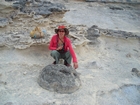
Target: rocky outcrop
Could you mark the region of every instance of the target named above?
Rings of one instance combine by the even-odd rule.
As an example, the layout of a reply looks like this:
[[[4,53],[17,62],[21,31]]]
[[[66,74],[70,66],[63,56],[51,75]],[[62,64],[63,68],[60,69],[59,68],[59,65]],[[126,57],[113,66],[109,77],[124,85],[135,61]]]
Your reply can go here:
[[[139,30],[139,5],[132,7],[132,5],[112,3],[107,4],[105,3],[85,3],[85,0],[50,0],[52,2],[47,5],[55,4],[58,2],[63,1],[66,7],[71,9],[65,15],[63,11],[56,10],[50,14],[45,14],[43,9],[38,5],[43,5],[48,3],[40,4],[44,1],[50,1],[48,0],[22,0],[21,2],[18,0],[1,0],[0,5],[0,22],[1,20],[0,35],[0,70],[0,105],[117,105],[140,105],[140,95],[139,76],[140,70],[139,66],[140,56],[140,40],[134,38],[139,38],[140,34],[138,36]],[[48,49],[48,44],[52,35],[55,34],[54,29],[58,27],[61,24],[66,25],[70,32],[69,36],[73,45],[76,47],[75,52],[77,55],[79,68],[75,70],[68,68],[63,65],[60,68],[59,65],[53,65],[45,66],[52,63],[54,59],[50,56],[50,52]],[[30,36],[30,32],[37,26],[45,29],[46,33],[43,38],[37,39],[32,39]],[[38,14],[38,8],[42,9],[44,14]],[[89,42],[95,45],[85,45]],[[77,72],[81,73],[80,78]],[[84,24],[85,21],[89,24]],[[72,17],[65,17],[69,15]],[[63,17],[67,18],[66,21]],[[97,41],[101,42],[96,44]],[[13,3],[15,4],[13,9]],[[73,21],[67,21],[71,19]],[[66,93],[64,94],[58,94],[60,93]],[[22,2],[24,6],[21,5]],[[40,71],[40,76],[38,77]],[[23,49],[25,50],[18,50]],[[71,93],[73,94],[66,94]]]
[[[63,5],[59,3],[53,3],[45,1],[35,0],[11,0],[11,1],[9,0],[9,2],[2,1],[0,4],[1,8],[0,6],[0,26],[1,28],[6,26],[11,23],[14,18],[19,18],[19,15],[27,15],[29,17],[37,17],[39,15],[43,16],[45,18],[52,14],[52,13],[56,12],[60,12],[62,13],[67,11],[64,5]]]
[[[100,35],[105,36],[103,35],[108,36],[119,38],[127,38],[125,39],[129,38],[133,38],[138,39],[140,40],[140,35],[135,33],[123,31],[122,30],[118,30],[104,29],[97,27],[99,26],[94,25],[93,26],[87,29],[87,35],[85,36],[89,41],[89,43],[93,44],[97,44],[98,42],[98,37],[102,36]]]
[[[90,43],[94,44],[98,43],[98,36],[103,35],[117,37],[121,37],[128,38],[132,37],[139,38],[139,35],[135,34],[131,32],[127,32],[119,30],[103,29],[102,29],[95,25],[89,28],[88,29],[86,25],[73,25],[69,24],[62,20],[63,16],[63,15],[67,10],[64,5],[56,3],[52,3],[48,1],[40,0],[7,0],[0,3],[1,7],[0,8],[0,31],[1,29],[0,37],[1,43],[0,41],[0,46],[4,46],[11,47],[11,46],[18,49],[25,49],[29,47],[34,44],[44,44],[49,43],[50,38],[52,33],[54,33],[54,29],[59,25],[61,24],[65,24],[69,30],[70,31],[70,35],[69,36],[72,41],[74,47],[78,45],[85,45],[90,42]],[[46,33],[43,38],[38,40],[32,39],[30,37],[30,33],[36,26],[40,26],[44,31],[45,29]],[[111,6],[108,8],[115,10],[120,10],[125,8],[115,6]]]
[[[44,27],[44,26],[48,26],[50,28],[52,23],[54,20],[57,21],[57,19],[52,19],[52,17],[49,21],[49,15],[55,14],[59,13],[63,15],[67,10],[66,10],[65,6],[59,3],[52,3],[48,1],[38,0],[8,0],[0,2],[0,31],[1,29],[0,37],[1,43],[0,41],[0,46],[15,47],[13,48],[21,49],[25,49],[29,47],[34,44],[41,44],[48,43],[49,41],[50,34],[48,34],[49,31],[46,32],[46,27]],[[43,30],[45,30],[46,34],[45,32],[44,38],[37,40],[31,39],[30,37],[30,33],[36,26],[40,26],[41,25],[45,25],[43,26],[40,28]],[[54,30],[54,26],[52,26],[53,28]]]
[[[66,11],[66,9],[64,5],[60,4],[54,4],[50,2],[37,0],[38,1],[32,0],[20,0],[17,2],[13,3],[13,7],[17,9],[20,9],[21,12],[30,14],[31,13],[35,15],[42,15],[46,17],[47,16],[53,13],[54,12],[62,12]]]
[[[100,2],[109,3],[107,2],[111,3],[109,2],[116,3],[140,3],[140,1],[138,0],[86,0],[86,2]]]
[[[87,34],[86,38],[89,39],[91,44],[95,44],[99,42],[98,41],[97,38],[100,37],[100,34],[98,26],[94,25],[87,30]]]
[[[41,72],[38,80],[39,85],[45,89],[49,90],[50,91],[54,91],[60,93],[72,93],[79,89],[80,85],[81,87],[81,83],[78,73],[71,67],[67,67],[64,65],[60,64],[52,65],[54,64],[50,65],[49,65],[44,68]]]

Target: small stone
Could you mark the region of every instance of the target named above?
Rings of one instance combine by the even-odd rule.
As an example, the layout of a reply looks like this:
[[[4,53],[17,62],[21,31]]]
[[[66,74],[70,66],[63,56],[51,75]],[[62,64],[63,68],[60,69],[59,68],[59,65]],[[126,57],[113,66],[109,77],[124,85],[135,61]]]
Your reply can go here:
[[[140,77],[140,71],[136,68],[132,68],[132,70],[133,74],[138,75],[136,76]]]
[[[138,73],[139,71],[138,72],[137,68],[132,68],[132,72]]]
[[[131,56],[131,54],[129,53],[125,55],[127,56],[126,57],[130,58]]]
[[[28,72],[23,72],[24,75],[28,74],[26,73]]]
[[[59,59],[59,64],[64,64],[64,59]]]
[[[13,105],[13,103],[12,102],[8,102],[3,105]]]

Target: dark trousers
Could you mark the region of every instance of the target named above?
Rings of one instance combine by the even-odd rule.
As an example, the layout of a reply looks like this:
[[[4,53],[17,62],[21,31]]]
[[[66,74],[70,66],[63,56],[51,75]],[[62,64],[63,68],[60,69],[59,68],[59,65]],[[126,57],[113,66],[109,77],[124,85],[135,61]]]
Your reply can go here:
[[[59,59],[63,59],[69,64],[71,64],[71,60],[72,58],[70,52],[68,51],[64,53],[60,53],[56,50],[52,50],[51,52],[51,56],[55,59],[57,65],[59,61]]]

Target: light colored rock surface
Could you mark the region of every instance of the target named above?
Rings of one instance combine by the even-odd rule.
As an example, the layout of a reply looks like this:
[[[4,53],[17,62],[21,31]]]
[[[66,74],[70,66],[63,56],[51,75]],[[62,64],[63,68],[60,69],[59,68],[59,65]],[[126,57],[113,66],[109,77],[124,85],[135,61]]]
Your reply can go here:
[[[139,5],[115,4],[92,3],[86,2],[82,0],[59,0],[52,0],[52,2],[58,2],[63,1],[64,4],[69,11],[65,13],[55,13],[46,18],[42,16],[36,16],[28,15],[13,9],[9,9],[12,2],[1,2],[2,6],[0,6],[0,17],[5,18],[12,16],[13,19],[8,18],[9,23],[5,26],[0,28],[0,105],[65,105],[133,105],[140,105],[140,79],[137,74],[133,74],[132,69],[135,68],[140,71],[140,38],[139,40],[140,32],[140,10]],[[70,37],[77,55],[79,66],[76,70],[80,73],[81,85],[80,89],[75,92],[71,94],[60,94],[55,92],[51,92],[44,89],[39,86],[37,82],[38,77],[40,72],[46,65],[50,64],[54,61],[50,56],[50,52],[48,49],[48,45],[50,37],[54,34],[54,28],[61,24],[65,24],[70,30]],[[39,26],[47,30],[47,35],[46,33],[45,38],[41,43],[41,40],[32,40],[29,36],[30,31],[36,27],[34,26]],[[89,31],[97,34],[99,30],[99,35],[87,36],[92,34],[87,33],[89,29],[93,29]],[[94,24],[98,28],[91,28]],[[95,43],[89,44],[87,43],[92,41]]]
[[[65,13],[64,21],[65,19],[67,22],[75,25],[80,24],[86,25],[87,27],[91,27],[92,25],[96,25],[101,28],[106,29],[123,30],[123,31],[132,32],[139,32],[140,28],[140,24],[139,11],[139,5],[130,5],[124,4],[126,5],[120,4],[106,4],[102,3],[84,2],[79,2],[73,3],[72,1],[71,5],[66,5],[67,9],[68,7],[70,11]],[[120,8],[118,9],[113,9],[111,8]],[[123,10],[120,10],[121,9]]]
[[[84,1],[91,2],[100,2],[111,3],[109,2],[114,3],[140,3],[140,0],[86,0]]]

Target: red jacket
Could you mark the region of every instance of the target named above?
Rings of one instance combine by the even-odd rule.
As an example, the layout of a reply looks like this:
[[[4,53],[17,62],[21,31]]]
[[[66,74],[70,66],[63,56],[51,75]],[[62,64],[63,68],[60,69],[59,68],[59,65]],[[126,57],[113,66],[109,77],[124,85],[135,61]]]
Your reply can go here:
[[[73,49],[70,39],[68,37],[64,36],[65,48],[64,47],[65,51],[68,51],[69,49],[71,56],[72,54],[73,62],[76,63],[77,63],[77,60],[76,55]],[[50,50],[56,50],[57,48],[58,43],[57,42],[58,35],[57,34],[53,35],[53,37],[51,39],[49,47]]]

